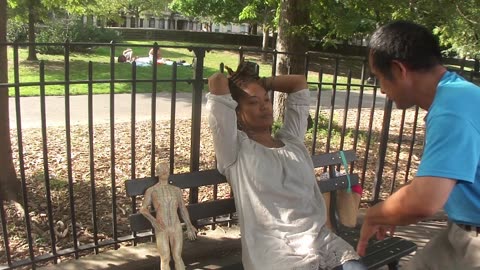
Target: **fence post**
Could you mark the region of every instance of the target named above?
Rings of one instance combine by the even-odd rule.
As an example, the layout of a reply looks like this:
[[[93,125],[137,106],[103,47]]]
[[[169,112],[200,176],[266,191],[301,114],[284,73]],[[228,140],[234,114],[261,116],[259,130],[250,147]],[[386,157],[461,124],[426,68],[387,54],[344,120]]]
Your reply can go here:
[[[243,63],[244,57],[243,47],[241,45],[239,48],[239,63],[238,61],[239,65],[242,61]]]
[[[392,107],[393,101],[387,98],[386,97],[384,108],[384,113],[381,133],[380,144],[377,157],[378,158],[375,171],[374,186],[373,194],[374,194],[373,200],[373,204],[375,204],[379,201],[379,197],[381,186],[383,181],[382,176],[383,178],[383,172],[385,164],[386,153],[388,145],[389,129],[391,117]]]
[[[192,48],[195,55],[194,77],[193,86],[192,100],[192,104],[191,145],[190,171],[198,171],[199,169],[200,143],[201,115],[202,98],[204,83],[203,75],[203,71],[205,52],[205,48]],[[191,188],[189,196],[189,203],[198,203],[198,188]]]

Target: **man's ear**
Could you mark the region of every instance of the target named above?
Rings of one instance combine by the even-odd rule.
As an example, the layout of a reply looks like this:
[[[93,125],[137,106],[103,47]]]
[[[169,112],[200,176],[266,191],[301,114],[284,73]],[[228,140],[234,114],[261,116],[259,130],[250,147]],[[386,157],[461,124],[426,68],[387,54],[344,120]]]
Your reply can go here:
[[[397,60],[393,60],[391,64],[391,66],[392,74],[395,79],[398,78],[403,80],[406,79],[408,71],[408,70],[405,64]]]

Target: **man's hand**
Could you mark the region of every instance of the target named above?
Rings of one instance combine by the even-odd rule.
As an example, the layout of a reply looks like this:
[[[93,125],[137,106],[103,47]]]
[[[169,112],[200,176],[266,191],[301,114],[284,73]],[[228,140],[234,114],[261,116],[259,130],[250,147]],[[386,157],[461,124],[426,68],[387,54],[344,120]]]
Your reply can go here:
[[[366,247],[367,249],[369,239],[375,234],[376,234],[376,238],[379,240],[383,240],[386,236],[393,236],[395,230],[395,226],[374,225],[372,224],[366,219],[363,224],[361,229],[360,236],[357,246],[357,253],[361,256],[365,256],[366,252]]]
[[[227,77],[223,74],[219,72],[217,72],[208,78],[208,84],[209,90],[212,94],[219,95],[229,94],[230,93],[228,85],[228,81]]]

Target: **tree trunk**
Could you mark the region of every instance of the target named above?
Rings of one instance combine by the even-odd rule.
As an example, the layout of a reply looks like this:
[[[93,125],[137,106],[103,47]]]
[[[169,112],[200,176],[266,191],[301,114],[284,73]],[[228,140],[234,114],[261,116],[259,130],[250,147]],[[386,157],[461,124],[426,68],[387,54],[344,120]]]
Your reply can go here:
[[[258,24],[256,23],[252,23],[251,26],[252,26],[251,31],[250,35],[251,34],[252,35],[256,35],[259,33],[257,32]]]
[[[9,121],[9,112],[8,87],[0,87],[0,199],[4,201],[12,200],[22,204],[21,184],[17,178],[12,156]],[[8,70],[7,47],[6,45],[0,45],[0,59],[4,59],[0,63],[0,83],[8,83]],[[6,10],[7,6],[7,0],[0,0],[0,43],[6,42],[6,32],[7,14]]]
[[[277,60],[276,73],[279,75],[291,73],[292,74],[305,74],[305,53],[308,49],[308,38],[306,34],[299,31],[300,26],[309,25],[310,20],[309,15],[309,10],[310,0],[281,0],[280,7],[280,17],[278,29],[278,35],[276,45],[276,50],[280,52],[286,52],[290,54],[278,54]],[[275,121],[282,121],[284,116],[285,103],[286,95],[281,93],[275,93],[274,104],[274,117]]]
[[[264,51],[268,50],[269,46],[269,27],[266,25],[264,25],[263,28],[263,33],[262,46],[262,50]],[[262,61],[265,62],[268,60],[268,53],[264,52],[263,54],[262,52]]]
[[[32,3],[31,3],[28,8],[28,38],[31,45],[29,45],[28,52],[28,56],[27,60],[34,61],[38,61],[38,59],[36,53],[35,39],[35,27],[36,19],[35,8]]]
[[[135,13],[135,28],[139,28],[140,15],[140,11],[138,7],[137,6]]]

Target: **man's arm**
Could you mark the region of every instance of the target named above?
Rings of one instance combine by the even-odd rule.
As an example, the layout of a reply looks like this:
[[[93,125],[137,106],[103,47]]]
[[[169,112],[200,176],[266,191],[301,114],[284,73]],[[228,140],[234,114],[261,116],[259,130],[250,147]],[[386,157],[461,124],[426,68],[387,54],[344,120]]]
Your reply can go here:
[[[370,223],[380,225],[406,225],[417,222],[434,214],[443,207],[456,183],[456,180],[436,177],[415,177],[411,184],[405,186],[393,194],[386,200],[372,207],[367,210],[366,218]]]
[[[406,225],[417,222],[434,214],[443,207],[447,200],[457,181],[455,180],[437,177],[415,177],[412,183],[403,187],[393,194],[386,200],[368,209],[362,226],[360,238],[357,246],[357,250],[360,255],[364,255],[368,240],[377,232],[377,238],[384,238],[386,231],[385,226]]]

